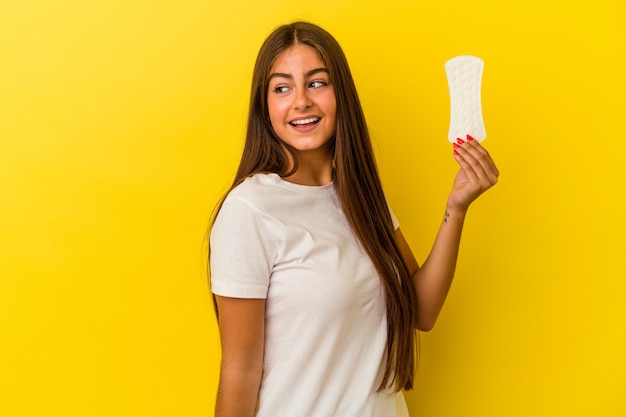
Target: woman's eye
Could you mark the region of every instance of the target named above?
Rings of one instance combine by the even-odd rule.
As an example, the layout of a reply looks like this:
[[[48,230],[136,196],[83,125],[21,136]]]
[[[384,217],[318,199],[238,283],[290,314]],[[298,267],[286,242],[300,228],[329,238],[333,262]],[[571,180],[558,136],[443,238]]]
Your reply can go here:
[[[277,93],[284,93],[288,91],[290,89],[286,86],[278,86],[274,88],[274,92]]]
[[[317,80],[319,81],[314,81],[310,83],[310,87],[313,88],[319,88],[327,85],[327,83],[323,81]]]

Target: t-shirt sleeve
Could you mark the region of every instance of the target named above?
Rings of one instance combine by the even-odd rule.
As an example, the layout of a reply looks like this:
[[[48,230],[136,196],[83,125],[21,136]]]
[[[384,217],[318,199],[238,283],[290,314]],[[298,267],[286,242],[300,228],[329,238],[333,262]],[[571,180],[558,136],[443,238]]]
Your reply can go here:
[[[273,241],[264,215],[247,202],[239,199],[227,198],[219,211],[211,231],[210,240],[210,261],[211,289],[214,294],[222,296],[238,298],[252,298],[263,299],[267,297],[270,277],[276,255],[276,246]]]

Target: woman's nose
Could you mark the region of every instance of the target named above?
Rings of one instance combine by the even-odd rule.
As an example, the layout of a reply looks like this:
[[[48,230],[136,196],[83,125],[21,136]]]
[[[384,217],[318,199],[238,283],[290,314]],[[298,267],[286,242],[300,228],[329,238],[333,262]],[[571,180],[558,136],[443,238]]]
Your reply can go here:
[[[298,109],[300,110],[305,109],[311,106],[311,99],[307,90],[308,89],[296,89],[294,99],[294,109]]]

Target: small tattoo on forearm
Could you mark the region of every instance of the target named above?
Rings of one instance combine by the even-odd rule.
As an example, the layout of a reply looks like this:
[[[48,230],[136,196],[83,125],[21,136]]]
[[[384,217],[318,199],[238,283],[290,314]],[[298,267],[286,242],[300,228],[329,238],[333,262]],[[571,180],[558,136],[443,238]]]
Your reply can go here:
[[[444,223],[447,223],[448,221],[448,219],[450,215],[450,213],[446,211],[445,215],[444,216]]]

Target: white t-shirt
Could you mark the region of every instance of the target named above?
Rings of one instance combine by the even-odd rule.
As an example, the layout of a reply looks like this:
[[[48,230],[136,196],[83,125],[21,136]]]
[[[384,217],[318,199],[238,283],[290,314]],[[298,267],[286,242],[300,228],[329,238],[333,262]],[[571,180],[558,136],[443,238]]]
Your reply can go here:
[[[387,333],[384,292],[374,266],[354,235],[344,215],[333,184],[322,186],[302,186],[284,181],[276,174],[257,174],[245,181],[229,193],[218,215],[211,233],[211,280],[213,293],[221,296],[241,298],[266,298],[266,314],[264,370],[259,397],[258,417],[409,417],[402,393],[377,392],[384,371]]]

